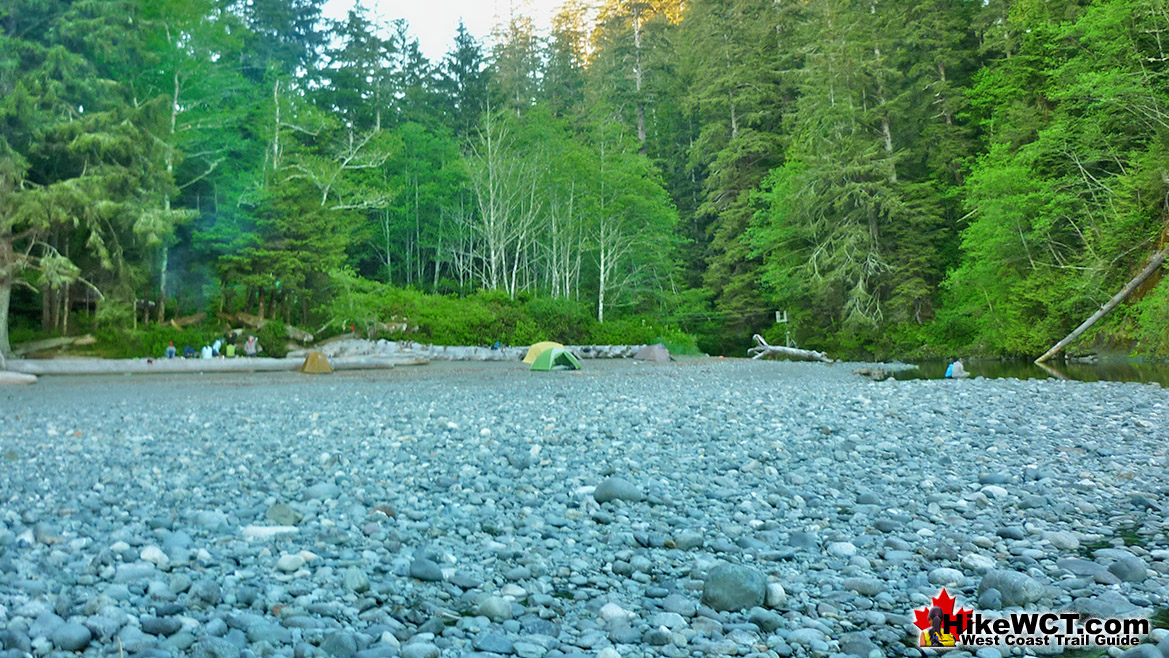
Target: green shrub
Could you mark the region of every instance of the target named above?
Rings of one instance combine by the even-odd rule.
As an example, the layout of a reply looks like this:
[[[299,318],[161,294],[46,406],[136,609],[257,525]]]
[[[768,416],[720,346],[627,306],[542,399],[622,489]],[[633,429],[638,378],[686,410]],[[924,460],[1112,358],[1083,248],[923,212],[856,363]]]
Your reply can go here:
[[[255,333],[263,351],[262,356],[277,358],[284,358],[288,352],[287,343],[288,345],[287,331],[284,324],[277,320],[269,320]]]
[[[36,341],[52,337],[52,333],[40,331],[37,327],[21,325],[23,326],[14,326],[9,328],[9,340],[11,345],[15,346],[23,343]]]
[[[466,296],[427,294],[414,289],[398,288],[361,279],[350,272],[334,272],[332,276],[334,295],[320,311],[327,316],[329,327],[347,327],[351,321],[361,328],[381,322],[404,321],[418,331],[396,337],[443,345],[490,345],[497,341],[507,344],[521,346],[544,340],[553,340],[568,344],[643,344],[664,342],[678,353],[698,353],[694,337],[675,328],[665,327],[648,317],[625,317],[599,323],[593,317],[591,304],[567,299],[521,295],[513,299],[501,291],[480,291]]]
[[[130,302],[110,297],[98,303],[96,311],[96,320],[100,326],[125,327],[133,324],[134,307]]]
[[[102,326],[93,333],[97,342],[93,350],[105,358],[162,358],[169,343],[173,342],[180,357],[185,346],[190,345],[198,353],[202,346],[211,344],[221,335],[218,327],[211,325],[198,325],[179,330],[168,324],[152,324],[136,329],[121,329],[110,326]]]
[[[672,355],[698,355],[703,354],[698,347],[696,337],[677,329],[666,328],[653,342],[655,343],[659,342],[663,344]]]
[[[596,323],[591,334],[591,342],[595,344],[649,344],[653,342],[658,333],[657,327],[647,322],[645,318],[635,318],[611,319],[603,323]]]
[[[507,342],[512,345],[531,345],[544,339],[544,333],[539,325],[530,318],[521,318],[517,323],[510,338]]]
[[[1169,357],[1169,331],[1165,331],[1169,323],[1169,276],[1161,280],[1150,292],[1136,304],[1135,323],[1135,337],[1138,341],[1137,352],[1146,356]]]
[[[553,339],[563,343],[587,343],[592,326],[597,324],[589,311],[582,304],[570,300],[549,298],[535,298],[526,303],[525,307],[533,323],[543,333],[536,340]],[[524,344],[517,340],[516,344]]]

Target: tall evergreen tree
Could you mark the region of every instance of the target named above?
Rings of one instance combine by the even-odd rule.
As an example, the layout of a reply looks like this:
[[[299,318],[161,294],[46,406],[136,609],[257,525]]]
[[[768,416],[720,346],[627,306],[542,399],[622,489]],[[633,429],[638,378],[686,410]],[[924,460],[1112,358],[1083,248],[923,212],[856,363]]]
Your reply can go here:
[[[673,55],[669,39],[672,29],[682,18],[684,4],[679,0],[607,0],[600,8],[592,39],[594,51],[590,69],[590,83],[594,105],[611,108],[622,122],[630,126],[637,138],[641,153],[647,154],[654,129],[653,122],[657,105],[662,101],[656,91],[657,79],[661,70],[667,66]]]
[[[690,6],[679,36],[679,49],[689,85],[685,102],[702,127],[687,152],[690,164],[699,174],[698,199],[691,236],[704,251],[697,253],[705,266],[700,281],[713,297],[718,311],[726,319],[729,339],[742,341],[754,331],[761,318],[771,316],[757,286],[757,262],[745,237],[752,214],[751,195],[769,169],[779,163],[781,132],[781,113],[790,99],[790,85],[783,84],[777,73],[787,56],[786,68],[791,66],[791,56],[779,51],[780,44],[786,42],[774,4],[765,0],[737,0],[726,2],[700,0]]]
[[[925,323],[932,319],[939,285],[946,267],[954,262],[953,237],[960,210],[954,201],[975,142],[963,115],[966,110],[962,86],[968,78],[975,54],[969,9],[960,3],[933,3],[913,10],[914,21],[905,21],[899,7],[878,1],[820,0],[798,7],[800,28],[795,34],[802,64],[793,73],[796,97],[785,122],[790,132],[786,163],[768,179],[753,240],[764,260],[763,275],[777,303],[790,307],[806,337],[849,336],[858,344],[888,341],[883,335],[911,342],[919,340]]]
[[[175,214],[163,211],[162,196],[172,191],[159,144],[146,131],[160,119],[152,107],[135,107],[127,87],[103,81],[90,60],[55,40],[60,39],[76,50],[85,50],[86,42],[73,40],[70,22],[110,26],[104,11],[116,11],[119,7],[80,2],[53,18],[53,28],[38,33],[49,41],[39,42],[0,34],[0,87],[4,92],[0,98],[0,353],[9,354],[8,314],[13,285],[31,286],[55,301],[45,306],[52,327],[68,324],[57,313],[68,315],[71,284],[80,283],[96,291],[93,281],[108,282],[107,290],[131,291],[141,273],[136,267],[142,249],[171,227]]]
[[[487,109],[490,72],[481,46],[467,30],[464,24],[460,21],[452,49],[448,52],[439,68],[437,84],[450,125],[457,135],[466,136],[472,132]]]
[[[491,92],[493,105],[498,108],[505,108],[521,117],[536,101],[540,85],[541,62],[539,41],[534,23],[530,17],[513,10],[505,22],[496,26],[493,33],[494,43],[492,55],[494,74],[491,80]]]
[[[389,122],[388,114],[397,102],[391,64],[391,41],[378,36],[378,26],[371,21],[365,11],[359,7],[349,11],[346,18],[333,24],[332,32],[338,42],[324,53],[328,64],[321,74],[322,86],[312,94],[323,108],[341,115],[350,126],[357,130],[365,131]]]
[[[553,19],[552,32],[547,45],[547,54],[541,81],[541,100],[548,105],[556,116],[578,116],[584,113],[583,103],[588,41],[588,7],[579,0],[571,0],[564,4]]]
[[[437,103],[435,78],[432,65],[422,53],[417,39],[410,34],[408,26],[404,20],[394,21],[390,42],[393,54],[391,62],[393,86],[398,110],[398,120],[402,122],[414,121],[429,124],[436,119]]]
[[[241,60],[242,69],[254,80],[259,81],[273,68],[281,75],[314,79],[320,67],[320,54],[326,42],[326,36],[321,19],[324,0],[236,0],[231,9],[243,17],[249,30],[246,34],[248,41]]]

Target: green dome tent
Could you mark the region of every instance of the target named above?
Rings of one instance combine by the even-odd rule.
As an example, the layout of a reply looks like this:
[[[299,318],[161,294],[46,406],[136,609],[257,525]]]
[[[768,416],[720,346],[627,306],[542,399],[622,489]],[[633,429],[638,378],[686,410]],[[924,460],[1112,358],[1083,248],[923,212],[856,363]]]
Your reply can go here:
[[[581,366],[578,360],[572,353],[567,350],[562,348],[553,347],[542,351],[532,364],[530,371],[548,371],[558,366],[564,366],[570,369],[579,370]]]

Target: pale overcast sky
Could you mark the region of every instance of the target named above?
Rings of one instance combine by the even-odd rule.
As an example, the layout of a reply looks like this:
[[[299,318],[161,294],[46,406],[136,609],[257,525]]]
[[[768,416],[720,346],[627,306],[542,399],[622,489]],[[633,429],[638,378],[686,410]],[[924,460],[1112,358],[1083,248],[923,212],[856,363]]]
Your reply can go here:
[[[359,0],[370,16],[380,22],[387,22],[400,18],[406,19],[412,35],[418,38],[423,53],[433,62],[439,62],[451,46],[461,17],[472,36],[485,43],[494,25],[508,16],[513,5],[518,12],[533,17],[539,30],[547,31],[552,16],[562,0]],[[324,11],[326,18],[341,19],[358,3],[354,0],[327,0]]]

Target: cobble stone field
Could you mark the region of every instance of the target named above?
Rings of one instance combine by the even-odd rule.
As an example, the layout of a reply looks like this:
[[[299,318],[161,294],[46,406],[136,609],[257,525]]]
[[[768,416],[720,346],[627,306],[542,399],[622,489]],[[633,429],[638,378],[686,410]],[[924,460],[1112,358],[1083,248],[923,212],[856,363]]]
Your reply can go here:
[[[358,657],[519,656],[523,658],[674,656],[920,656],[915,614],[944,588],[964,607],[997,616],[1015,610],[1075,611],[1086,615],[1164,618],[1169,601],[1169,392],[1157,385],[1001,380],[873,382],[850,373],[855,366],[699,359],[666,365],[590,361],[581,372],[530,373],[518,363],[447,364],[312,377],[292,373],[158,377],[45,377],[35,386],[0,390],[0,656],[321,656]],[[1156,628],[1141,647],[1094,650],[1140,658],[1169,658],[1167,632]],[[979,658],[1059,651],[1002,647],[978,648]]]

